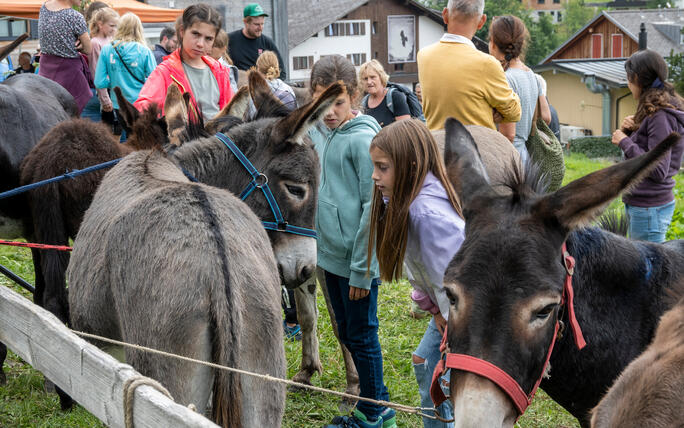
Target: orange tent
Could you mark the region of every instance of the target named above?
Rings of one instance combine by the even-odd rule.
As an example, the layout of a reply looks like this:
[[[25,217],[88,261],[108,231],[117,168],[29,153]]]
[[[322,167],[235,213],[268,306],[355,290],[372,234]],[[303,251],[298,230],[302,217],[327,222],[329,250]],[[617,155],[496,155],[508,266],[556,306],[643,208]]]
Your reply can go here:
[[[133,0],[102,0],[111,5],[120,15],[128,12],[132,12],[139,16],[142,21],[146,23],[165,22],[172,22],[184,12],[180,9],[174,9],[162,8],[153,6]],[[0,0],[0,15],[4,15],[28,19],[38,19],[40,7],[47,0]]]

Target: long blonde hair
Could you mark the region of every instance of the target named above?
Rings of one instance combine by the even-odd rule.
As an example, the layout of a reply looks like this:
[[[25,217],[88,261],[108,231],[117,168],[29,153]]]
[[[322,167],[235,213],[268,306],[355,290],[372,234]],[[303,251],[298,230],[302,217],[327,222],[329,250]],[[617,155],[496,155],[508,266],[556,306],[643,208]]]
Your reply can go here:
[[[114,37],[115,45],[118,45],[124,42],[137,42],[146,45],[146,42],[144,38],[142,24],[140,19],[135,13],[128,12],[121,17],[117,27],[117,31]]]
[[[98,24],[104,24],[111,20],[119,19],[119,14],[113,9],[109,7],[105,7],[95,11],[92,17],[89,22],[89,29],[92,37],[94,35],[99,34],[99,29]]]
[[[379,264],[381,281],[399,280],[402,275],[402,269],[407,243],[410,205],[418,195],[423,185],[427,173],[431,172],[441,183],[446,191],[449,200],[458,215],[462,217],[462,212],[460,202],[448,178],[441,153],[432,135],[423,122],[415,119],[408,119],[395,122],[381,129],[371,142],[370,149],[377,148],[386,154],[392,162],[394,173],[394,181],[391,198],[387,205],[383,202],[382,194],[375,188],[371,212],[368,251],[368,269],[370,269],[370,261],[374,247]]]
[[[267,50],[262,53],[258,58],[256,62],[256,66],[257,70],[265,76],[269,80],[273,80],[279,77],[281,72],[279,66],[277,55],[272,51]]]

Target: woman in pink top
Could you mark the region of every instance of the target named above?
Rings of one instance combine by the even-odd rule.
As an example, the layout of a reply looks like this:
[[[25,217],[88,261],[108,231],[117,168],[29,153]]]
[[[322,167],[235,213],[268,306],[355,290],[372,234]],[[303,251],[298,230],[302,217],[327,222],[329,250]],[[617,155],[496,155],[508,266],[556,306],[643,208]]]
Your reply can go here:
[[[100,9],[95,12],[89,22],[89,28],[91,36],[91,43],[92,49],[88,57],[91,75],[95,77],[95,72],[102,46],[110,43],[116,31],[119,18],[118,13],[110,7]],[[85,107],[81,114],[82,117],[98,122],[103,118],[108,122],[113,122],[113,106],[107,89],[92,89],[93,96]]]

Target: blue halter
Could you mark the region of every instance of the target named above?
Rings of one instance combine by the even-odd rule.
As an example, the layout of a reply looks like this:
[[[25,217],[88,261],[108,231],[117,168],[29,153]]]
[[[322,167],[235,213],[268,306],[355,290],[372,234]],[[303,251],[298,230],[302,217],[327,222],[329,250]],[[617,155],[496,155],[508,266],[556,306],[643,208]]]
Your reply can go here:
[[[242,152],[229,137],[220,132],[215,135],[229,149],[245,168],[252,178],[251,182],[246,187],[239,196],[241,200],[244,200],[257,188],[261,189],[268,203],[275,218],[275,222],[261,221],[265,229],[274,231],[285,232],[317,239],[317,235],[316,230],[289,225],[284,219],[278,204],[273,195],[268,183],[268,177],[264,174],[258,171]]]

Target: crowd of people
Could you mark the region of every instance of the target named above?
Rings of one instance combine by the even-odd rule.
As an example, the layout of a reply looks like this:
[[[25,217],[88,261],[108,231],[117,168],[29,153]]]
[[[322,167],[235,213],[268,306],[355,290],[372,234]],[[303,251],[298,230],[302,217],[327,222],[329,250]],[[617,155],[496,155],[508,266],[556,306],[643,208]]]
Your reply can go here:
[[[312,66],[310,81],[311,95],[317,98],[331,83],[342,82],[346,89],[310,135],[320,158],[322,177],[318,195],[318,266],[323,270],[341,341],[349,349],[359,374],[361,396],[379,400],[390,400],[383,376],[383,360],[378,334],[377,300],[381,281],[395,281],[406,275],[413,289],[414,312],[433,316],[411,359],[423,406],[431,408],[430,383],[441,354],[439,348],[449,315],[449,302],[442,283],[445,268],[465,239],[465,224],[458,196],[447,176],[441,154],[430,131],[442,129],[448,116],[467,124],[497,129],[516,147],[524,164],[530,160],[525,144],[533,126],[533,118],[539,116],[557,132],[558,122],[546,97],[546,83],[526,66],[523,59],[528,33],[522,20],[513,16],[496,17],[490,22],[488,55],[476,49],[471,40],[487,20],[483,0],[450,0],[442,14],[447,29],[440,41],[418,51],[419,83],[412,94],[392,85],[380,62],[372,59],[357,70],[349,60],[339,55],[324,56]],[[191,103],[208,119],[218,113],[237,91],[238,71],[254,67],[265,76],[275,96],[292,111],[298,106],[293,90],[288,84],[279,52],[272,40],[262,33],[267,13],[256,3],[243,8],[244,28],[226,34],[218,11],[203,3],[187,7],[173,28],[165,28],[152,52],[145,44],[140,19],[129,12],[121,17],[104,3],[87,20],[72,8],[79,0],[49,0],[41,7],[39,24],[41,48],[39,74],[59,82],[74,96],[84,117],[115,122],[118,105],[110,90],[120,87],[126,99],[140,109],[155,103],[163,109],[167,88],[173,83],[190,96]],[[639,104],[635,114],[626,118],[611,139],[630,158],[647,152],[673,131],[684,135],[684,101],[667,81],[667,66],[661,55],[646,49],[633,55],[626,63],[629,88]],[[684,141],[680,141],[653,172],[624,199],[632,238],[662,242],[674,211],[673,176],[680,168]],[[394,409],[360,401],[351,415],[337,416],[330,427],[391,428],[397,426]],[[284,328],[289,337],[297,337],[298,329],[292,305],[287,304]],[[22,53],[17,73],[35,72],[30,55]],[[446,427],[450,424],[424,418],[424,427]],[[448,420],[452,411],[448,400],[438,410]],[[294,303],[294,299],[286,294],[283,301]],[[257,112],[252,103],[249,115]]]

